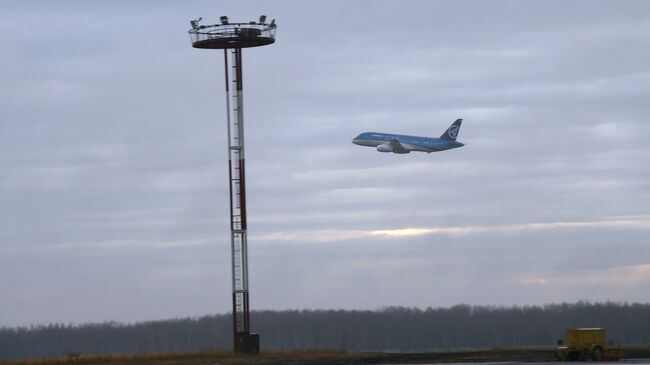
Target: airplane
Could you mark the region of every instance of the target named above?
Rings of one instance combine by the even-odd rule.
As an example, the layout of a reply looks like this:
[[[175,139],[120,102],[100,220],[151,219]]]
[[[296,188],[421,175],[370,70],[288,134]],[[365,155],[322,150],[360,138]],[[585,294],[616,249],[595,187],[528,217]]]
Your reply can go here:
[[[456,141],[462,121],[462,119],[458,119],[438,138],[424,137],[382,133],[372,132],[366,132],[362,133],[352,140],[352,143],[363,146],[374,147],[380,152],[391,152],[399,154],[406,154],[415,151],[431,153],[461,147],[465,144]]]

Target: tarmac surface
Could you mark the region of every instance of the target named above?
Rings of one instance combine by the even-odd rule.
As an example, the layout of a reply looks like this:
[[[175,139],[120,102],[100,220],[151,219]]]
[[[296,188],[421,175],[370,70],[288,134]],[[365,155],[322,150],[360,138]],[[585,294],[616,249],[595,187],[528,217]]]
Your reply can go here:
[[[566,365],[570,364],[575,365],[583,362],[568,362],[550,361],[548,362],[479,362],[481,363],[473,362],[461,362],[439,363],[424,363],[418,365],[478,365],[476,364],[485,365],[532,365],[530,364],[539,365]],[[608,365],[608,364],[613,365],[631,364],[636,365],[650,365],[650,359],[625,359],[620,361],[608,362],[597,362],[597,364]],[[385,365],[407,365],[405,364],[382,364]]]
[[[561,362],[557,361],[541,362],[518,362],[514,361],[512,362],[462,362],[438,363],[433,363],[419,364],[422,365],[475,365],[479,364],[484,365],[532,365],[530,364],[539,365],[566,365],[570,364],[575,365],[583,362]],[[629,364],[638,365],[650,365],[650,359],[626,359],[617,361],[609,362],[597,362],[597,364],[608,365],[608,364],[615,365]],[[382,364],[385,365],[407,365],[405,364]]]

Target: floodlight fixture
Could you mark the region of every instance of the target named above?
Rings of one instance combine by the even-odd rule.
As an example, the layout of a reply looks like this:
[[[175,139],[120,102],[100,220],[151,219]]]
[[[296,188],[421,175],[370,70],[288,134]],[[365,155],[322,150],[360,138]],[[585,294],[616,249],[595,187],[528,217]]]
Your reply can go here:
[[[222,16],[221,15],[220,20],[223,25],[225,25],[229,24],[229,21],[227,16]]]
[[[199,18],[192,20],[191,20],[190,24],[191,22],[192,29],[199,29],[198,23],[203,19],[200,16]]]

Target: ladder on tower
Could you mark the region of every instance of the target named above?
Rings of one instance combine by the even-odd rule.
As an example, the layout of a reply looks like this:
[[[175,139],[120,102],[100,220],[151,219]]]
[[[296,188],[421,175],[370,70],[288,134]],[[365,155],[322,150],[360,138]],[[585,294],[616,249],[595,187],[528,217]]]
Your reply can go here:
[[[232,66],[228,68],[228,50],[225,50],[227,103],[228,111],[227,117],[228,127],[230,194],[231,238],[232,270],[233,310],[233,332],[235,339],[235,348],[242,337],[246,339],[250,332],[249,317],[247,238],[245,180],[245,166],[244,143],[242,82],[241,55],[241,49],[231,49]],[[228,82],[228,70],[231,74],[231,78]]]

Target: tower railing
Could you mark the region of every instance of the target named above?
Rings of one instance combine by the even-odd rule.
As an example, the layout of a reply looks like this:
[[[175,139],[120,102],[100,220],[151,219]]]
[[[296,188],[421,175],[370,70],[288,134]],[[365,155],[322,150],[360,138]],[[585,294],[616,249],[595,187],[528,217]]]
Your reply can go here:
[[[270,24],[254,22],[244,23],[235,23],[204,25],[198,25],[198,20],[196,23],[192,23],[193,27],[188,32],[194,48],[215,48],[219,49],[228,48],[244,48],[260,46],[274,43],[277,26],[274,21]]]

